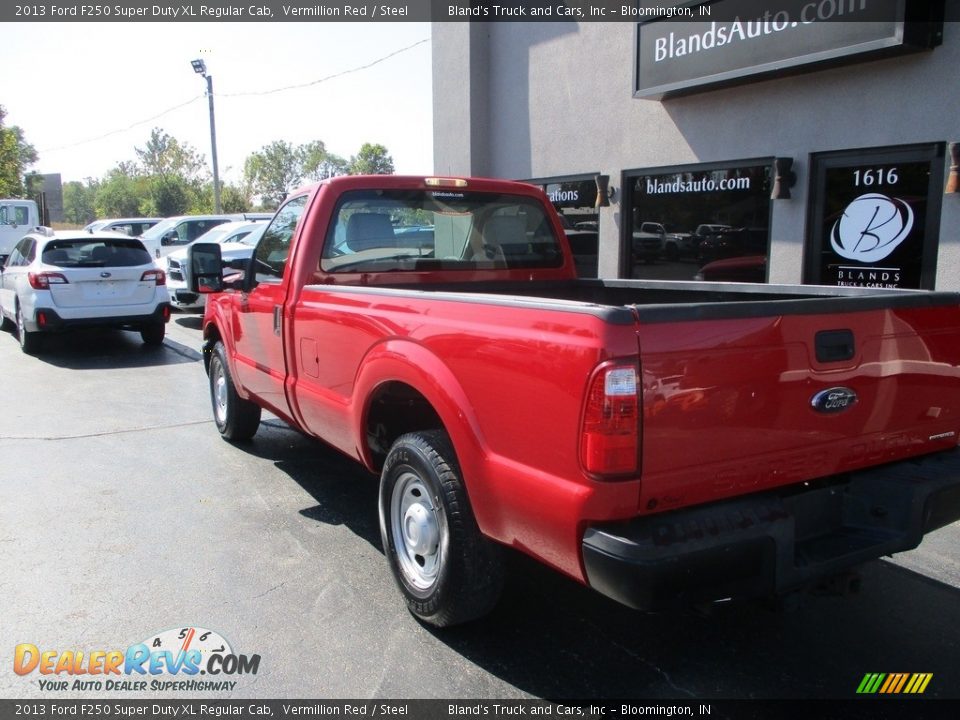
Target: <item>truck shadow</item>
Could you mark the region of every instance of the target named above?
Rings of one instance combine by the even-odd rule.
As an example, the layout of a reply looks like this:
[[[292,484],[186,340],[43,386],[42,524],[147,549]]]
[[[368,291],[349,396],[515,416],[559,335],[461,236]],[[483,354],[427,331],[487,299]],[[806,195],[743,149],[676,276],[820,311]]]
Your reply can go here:
[[[960,607],[957,589],[887,562],[874,562],[863,569],[863,595],[843,597],[810,597],[795,611],[774,610],[757,603],[739,603],[716,606],[711,613],[677,612],[653,615],[637,612],[610,601],[524,557],[513,556],[505,596],[492,616],[478,624],[446,630],[427,629],[437,638],[489,672],[532,695],[548,698],[656,698],[682,700],[709,698],[854,698],[857,687],[866,672],[933,672],[936,680],[925,694],[928,698],[960,696],[960,675],[956,661]]]
[[[506,550],[508,573],[503,599],[489,617],[465,626],[440,630],[421,625],[419,633],[451,648],[488,673],[533,696],[554,699],[637,698],[687,700],[711,698],[855,698],[857,686],[867,672],[930,672],[935,675],[924,697],[960,697],[960,666],[955,659],[960,640],[960,592],[955,588],[886,561],[870,563],[862,569],[862,594],[843,597],[808,597],[792,611],[774,610],[758,603],[732,603],[712,606],[712,610],[645,614],[626,608],[512,550]],[[316,505],[299,511],[305,518],[325,524],[342,525],[382,553],[377,513],[378,480],[346,457],[294,431],[280,421],[267,420],[246,451],[272,461],[315,499]],[[390,580],[384,565],[384,583]]]

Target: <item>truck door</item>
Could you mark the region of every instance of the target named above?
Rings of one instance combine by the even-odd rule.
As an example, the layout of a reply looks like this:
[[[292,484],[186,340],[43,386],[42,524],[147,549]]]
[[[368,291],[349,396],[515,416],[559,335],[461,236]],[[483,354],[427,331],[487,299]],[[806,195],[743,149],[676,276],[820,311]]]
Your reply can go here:
[[[292,199],[280,208],[258,243],[253,262],[254,282],[248,291],[241,294],[236,309],[236,320],[240,326],[235,334],[236,367],[240,384],[257,397],[268,407],[287,414],[284,390],[286,370],[282,339],[282,313],[287,287],[285,280],[294,231],[305,207],[308,196],[304,195]]]

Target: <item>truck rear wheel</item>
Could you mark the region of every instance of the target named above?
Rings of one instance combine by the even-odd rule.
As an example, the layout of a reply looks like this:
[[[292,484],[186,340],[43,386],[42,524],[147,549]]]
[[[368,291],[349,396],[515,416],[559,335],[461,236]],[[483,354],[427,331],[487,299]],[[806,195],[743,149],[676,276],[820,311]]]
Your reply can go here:
[[[217,342],[213,349],[209,369],[209,379],[214,418],[219,432],[226,439],[233,442],[245,441],[251,439],[257,431],[261,417],[261,408],[254,403],[242,398],[237,394],[227,363],[225,347],[222,342]]]
[[[499,599],[503,582],[503,568],[499,546],[482,535],[477,526],[461,476],[461,472],[449,438],[441,430],[407,433],[395,441],[385,461],[381,477],[379,503],[382,541],[391,569],[411,613],[423,622],[440,627],[456,625],[487,614]]]

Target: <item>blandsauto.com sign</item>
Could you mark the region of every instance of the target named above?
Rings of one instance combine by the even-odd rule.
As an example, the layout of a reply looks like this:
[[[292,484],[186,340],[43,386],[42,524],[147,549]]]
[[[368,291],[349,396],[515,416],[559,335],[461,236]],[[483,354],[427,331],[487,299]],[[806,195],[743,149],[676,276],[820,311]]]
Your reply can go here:
[[[637,25],[635,97],[659,98],[692,91],[698,88],[728,84],[790,71],[804,70],[828,63],[833,64],[931,47],[940,43],[942,28],[942,4],[935,1],[919,3],[908,0],[720,0],[698,7],[694,21],[677,22],[669,18],[644,21]]]

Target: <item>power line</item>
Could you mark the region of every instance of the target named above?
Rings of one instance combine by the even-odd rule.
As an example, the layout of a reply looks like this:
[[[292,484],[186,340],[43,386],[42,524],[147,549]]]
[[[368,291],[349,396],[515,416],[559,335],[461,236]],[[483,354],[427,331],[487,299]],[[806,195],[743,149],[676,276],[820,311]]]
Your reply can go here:
[[[329,75],[309,82],[263,91],[217,94],[221,97],[238,97],[261,96],[313,86],[324,82],[371,68],[395,56],[408,51],[422,44],[429,42],[429,38],[424,38],[408,46],[404,47],[364,65],[353,68]]]
[[[136,127],[149,123],[166,115],[189,105],[196,101],[205,97],[201,94],[183,103],[163,111],[158,114],[151,117],[134,123],[124,128],[111,131],[101,135],[71,144],[39,150],[38,153],[50,152],[73,148],[82,145],[98,141],[108,137],[128,131]]]
[[[371,68],[385,61],[425,43],[429,42],[430,38],[424,38],[412,44],[392,52],[364,65],[339,72],[309,82],[267,90],[236,93],[218,93],[217,97],[244,97],[268,95],[312,86]],[[154,121],[205,97],[205,95],[198,95],[183,103],[163,111],[149,118],[134,123],[126,127],[111,131],[98,136],[70,144],[38,150],[38,153],[51,152],[69,149],[101,140],[130,130],[134,128]]]

